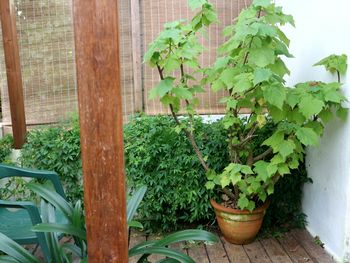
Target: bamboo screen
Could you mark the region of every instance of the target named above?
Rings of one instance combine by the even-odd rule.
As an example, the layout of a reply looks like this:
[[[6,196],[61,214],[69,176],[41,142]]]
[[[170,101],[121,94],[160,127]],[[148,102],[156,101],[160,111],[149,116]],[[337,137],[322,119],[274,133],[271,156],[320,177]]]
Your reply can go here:
[[[17,11],[17,30],[20,52],[27,124],[42,124],[56,122],[65,118],[72,112],[77,112],[77,93],[75,77],[74,46],[72,9],[72,0],[15,0]],[[187,0],[119,0],[120,40],[122,85],[124,120],[134,113],[143,109],[149,114],[168,113],[157,101],[148,100],[148,92],[158,82],[159,78],[156,71],[143,64],[135,64],[135,58],[142,62],[142,57],[149,43],[159,34],[165,22],[181,19],[189,19],[192,14],[187,5]],[[224,40],[221,34],[222,28],[228,24],[236,17],[240,10],[249,4],[250,0],[211,0],[217,10],[221,24],[211,26],[207,38],[202,38],[203,43],[207,50],[201,59],[202,65],[212,64],[216,56],[215,50]],[[11,124],[3,49],[0,40],[0,80],[3,118],[3,122],[6,126]],[[198,113],[205,114],[210,113],[215,114],[223,112],[223,108],[217,102],[220,95],[213,93],[208,89],[207,93],[200,96],[201,105]],[[135,13],[140,23],[135,35],[135,19],[132,15],[133,3],[139,4],[139,13]],[[140,53],[134,52],[135,42],[140,49]]]
[[[75,71],[75,63],[72,6],[72,0],[15,0],[17,15],[17,34],[19,43],[25,106],[27,124],[31,125],[53,123],[65,119],[73,112],[77,112],[77,95]],[[132,64],[130,8],[129,0],[122,0],[120,4],[120,42],[122,73],[122,90],[124,101],[124,115],[128,116],[134,112],[133,97]],[[2,37],[0,34],[0,80],[3,118],[2,122],[6,126],[11,124],[11,118],[9,104],[6,74],[3,49]]]
[[[26,118],[28,124],[39,124],[55,122],[66,117],[69,112],[76,111],[77,105],[77,98],[75,81],[74,48],[71,8],[71,2],[63,0],[56,1],[20,0],[15,1],[17,13],[17,32],[19,44],[25,103]],[[1,60],[1,84],[3,121],[6,125],[11,122],[7,89],[6,76],[6,72],[4,64],[4,60]]]
[[[162,29],[164,23],[176,20],[183,19],[189,20],[193,14],[187,6],[187,0],[141,0],[141,5],[142,21],[141,25],[143,53],[146,51],[148,45],[159,33]],[[249,5],[250,0],[211,0],[210,2],[214,5],[217,11],[220,24],[210,26],[207,37],[201,37],[203,45],[207,49],[203,54],[200,61],[203,67],[211,64],[215,61],[216,53],[216,49],[224,40],[221,33],[223,28],[227,25],[231,23],[233,19],[237,16],[241,9]],[[169,114],[168,109],[164,108],[157,100],[148,100],[148,93],[151,88],[158,84],[159,78],[157,70],[153,69],[146,65],[143,65],[143,80],[145,101],[145,109],[146,113],[151,114],[164,113]],[[218,103],[218,98],[222,97],[222,93],[215,93],[206,88],[207,92],[200,95],[200,106],[198,109],[198,114],[219,114],[224,112],[224,108]]]

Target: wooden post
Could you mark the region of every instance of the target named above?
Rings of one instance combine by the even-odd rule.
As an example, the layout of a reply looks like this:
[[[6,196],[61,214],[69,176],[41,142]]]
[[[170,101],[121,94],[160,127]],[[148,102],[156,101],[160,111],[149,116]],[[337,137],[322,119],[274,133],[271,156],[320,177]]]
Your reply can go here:
[[[84,181],[84,194],[87,230],[89,263],[102,263],[107,262],[124,263],[128,262],[128,247],[126,213],[126,201],[123,150],[123,127],[121,97],[119,54],[118,11],[117,0],[74,0],[74,19],[77,77],[81,136],[81,145]]]
[[[2,29],[4,48],[5,62],[6,66],[8,89],[12,124],[12,128],[14,139],[14,147],[17,149],[21,148],[25,140],[26,132],[26,128],[24,104],[23,93],[21,70],[18,44],[17,40],[16,19],[16,12],[13,0],[0,0],[0,12]]]
[[[132,39],[132,43],[133,77],[134,94],[135,102],[134,101],[135,107],[135,111],[144,111],[144,99],[142,87],[142,74],[141,47],[141,43],[140,12],[140,5],[139,0],[131,0],[130,4],[131,8],[131,27],[132,33],[131,35]]]

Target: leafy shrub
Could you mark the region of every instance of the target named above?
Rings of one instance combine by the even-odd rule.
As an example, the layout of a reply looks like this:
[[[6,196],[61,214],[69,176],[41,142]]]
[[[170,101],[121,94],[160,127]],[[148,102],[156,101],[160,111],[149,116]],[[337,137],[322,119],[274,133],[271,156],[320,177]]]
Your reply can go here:
[[[177,134],[174,129],[174,123],[172,119],[166,116],[149,117],[145,116],[131,120],[124,128],[125,142],[125,150],[126,170],[129,186],[147,185],[148,189],[144,201],[141,205],[139,211],[140,218],[150,220],[143,222],[146,229],[160,228],[165,231],[181,228],[182,224],[204,220],[212,220],[214,215],[208,201],[214,194],[206,190],[204,186],[206,181],[204,172],[186,139],[182,134]],[[211,163],[220,170],[227,161],[226,148],[226,142],[222,138],[221,131],[216,124],[210,125],[196,121],[196,128],[199,144],[204,150],[204,154],[211,154],[211,159],[207,161]]]
[[[27,140],[22,149],[21,154],[21,158],[22,166],[27,167],[50,170],[58,173],[65,188],[68,200],[75,202],[77,200],[83,200],[81,160],[80,155],[80,133],[77,118],[73,118],[73,119],[56,127],[44,127],[40,129],[33,130],[28,133]]]
[[[199,222],[209,222],[214,220],[214,215],[208,199],[218,197],[218,193],[211,192],[205,189],[206,178],[203,170],[183,133],[177,134],[174,129],[175,125],[172,119],[166,116],[144,116],[133,119],[125,127],[125,148],[126,170],[129,186],[148,185],[148,191],[139,211],[140,218],[149,220],[143,223],[145,227],[152,230],[159,229],[166,231],[184,227],[184,223]],[[301,212],[301,187],[306,179],[305,170],[300,167],[300,171],[292,171],[292,175],[286,177],[280,181],[276,187],[266,219],[265,229],[288,224],[294,226],[298,225],[303,226],[304,218]],[[198,144],[205,156],[211,156],[206,162],[217,171],[221,171],[229,161],[226,137],[221,120],[208,125],[197,120],[195,124],[195,131]],[[254,144],[259,144],[273,133],[274,125],[270,123],[264,129],[260,129],[254,139]],[[256,154],[265,151],[258,148]]]
[[[129,186],[137,188],[141,185],[147,185],[148,189],[146,196],[139,209],[139,218],[148,219],[143,222],[146,229],[161,230],[167,231],[182,228],[189,223],[211,223],[214,219],[214,214],[208,200],[218,197],[218,193],[211,192],[205,189],[206,178],[202,168],[183,133],[176,133],[173,120],[167,116],[138,116],[124,126],[126,173]],[[77,120],[73,119],[62,126],[56,127],[47,127],[29,132],[27,141],[22,150],[22,162],[23,166],[56,171],[60,176],[70,200],[74,201],[82,198],[80,147],[79,129]],[[268,230],[276,226],[303,226],[305,218],[301,212],[301,187],[307,179],[305,169],[301,167],[284,178],[277,184],[270,207],[265,218],[264,228]],[[220,121],[209,124],[197,120],[195,124],[195,130],[199,146],[205,156],[211,156],[207,163],[217,171],[222,170],[228,162],[227,142],[224,130]],[[273,124],[269,124],[257,134],[258,136],[254,138],[254,143],[258,144],[274,130]]]
[[[0,139],[0,163],[7,162],[8,162],[9,156],[10,156],[13,143],[13,138],[11,135],[7,135]]]

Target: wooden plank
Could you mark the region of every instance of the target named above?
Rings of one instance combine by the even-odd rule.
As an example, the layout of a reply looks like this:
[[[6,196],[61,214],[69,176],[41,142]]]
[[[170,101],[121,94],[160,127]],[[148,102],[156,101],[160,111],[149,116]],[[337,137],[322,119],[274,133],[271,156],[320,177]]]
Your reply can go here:
[[[0,13],[2,29],[4,53],[5,59],[7,78],[11,117],[14,142],[14,146],[17,150],[25,143],[26,132],[25,113],[24,104],[22,80],[20,61],[19,50],[17,38],[16,21],[16,10],[13,0],[0,0]]]
[[[248,263],[250,262],[249,258],[244,249],[243,246],[239,245],[232,244],[227,241],[226,240],[223,236],[220,236],[221,240],[222,241],[229,259],[231,263]]]
[[[128,261],[128,238],[126,216],[126,201],[124,167],[123,146],[123,130],[121,88],[120,81],[118,12],[117,1],[113,0],[73,0],[77,76],[79,109],[81,132],[81,146],[84,182],[84,194],[89,257],[89,263],[99,263],[106,262],[124,263]]]
[[[284,250],[282,246],[278,243],[278,241],[272,238],[267,239],[261,240],[261,243],[265,249],[269,257],[273,263],[292,263],[292,261],[288,255]]]
[[[243,245],[243,247],[249,258],[251,263],[270,263],[272,262],[269,258],[266,252],[260,242],[256,240],[252,243],[251,244]]]
[[[296,229],[291,232],[299,244],[301,244],[308,254],[309,254],[313,261],[320,263],[335,263],[335,262],[330,255],[328,255],[324,249],[318,245],[316,245],[314,240],[310,234],[305,230]]]
[[[130,235],[129,248],[131,248],[140,243],[144,241],[146,241],[146,235],[138,231],[129,231],[131,232]],[[129,263],[137,263],[137,260],[142,256],[136,256],[129,258]]]
[[[219,242],[216,243],[212,245],[206,245],[206,248],[208,256],[210,260],[210,262],[221,263],[225,263],[229,262],[229,260],[225,250],[222,243],[219,238]]]
[[[140,0],[130,0],[131,8],[131,26],[132,48],[132,65],[133,75],[134,97],[135,111],[144,111],[144,99],[142,87],[142,62],[141,39],[141,27],[140,20],[141,16],[140,9]]]
[[[281,244],[287,253],[294,263],[298,263],[305,262],[312,263],[314,262],[307,253],[304,249],[295,239],[292,235],[291,233],[286,233],[279,239],[278,239]]]
[[[209,258],[208,260],[207,253],[205,247],[206,246],[202,243],[197,243],[193,244],[187,244],[188,248],[188,255],[197,263],[209,263]]]

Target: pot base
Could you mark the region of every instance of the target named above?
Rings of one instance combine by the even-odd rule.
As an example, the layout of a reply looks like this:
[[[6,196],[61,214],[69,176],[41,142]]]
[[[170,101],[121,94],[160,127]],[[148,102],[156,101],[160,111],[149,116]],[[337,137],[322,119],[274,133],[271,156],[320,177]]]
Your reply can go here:
[[[211,200],[211,203],[214,208],[217,220],[221,231],[225,239],[229,242],[233,244],[242,245],[251,243],[255,238],[261,227],[265,213],[269,203],[266,203],[262,206],[256,209],[251,212],[247,210],[242,210],[227,208],[223,206],[218,204],[213,200]]]

